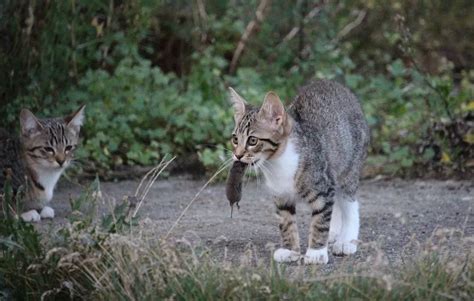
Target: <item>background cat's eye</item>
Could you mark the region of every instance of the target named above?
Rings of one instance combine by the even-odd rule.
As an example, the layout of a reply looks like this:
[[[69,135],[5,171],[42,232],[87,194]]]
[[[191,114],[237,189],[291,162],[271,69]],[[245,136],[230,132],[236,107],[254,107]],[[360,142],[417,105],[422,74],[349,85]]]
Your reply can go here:
[[[65,147],[65,151],[68,152],[70,152],[73,148],[73,146],[71,145],[69,145]]]
[[[257,144],[258,142],[258,138],[257,138],[253,136],[249,137],[249,138],[247,142],[248,145],[253,146]]]
[[[43,148],[44,150],[45,151],[49,153],[54,154],[55,152],[53,148],[49,147],[45,147]]]
[[[234,135],[232,138],[232,143],[236,145],[238,144],[238,140],[237,136]]]

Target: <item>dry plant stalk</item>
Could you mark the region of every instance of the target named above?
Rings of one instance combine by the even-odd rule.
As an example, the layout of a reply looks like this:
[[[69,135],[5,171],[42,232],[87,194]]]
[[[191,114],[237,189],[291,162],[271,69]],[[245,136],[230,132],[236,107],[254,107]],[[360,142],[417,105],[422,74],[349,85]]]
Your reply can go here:
[[[261,0],[255,14],[255,18],[249,22],[243,34],[240,39],[231,61],[229,71],[232,75],[235,72],[237,65],[239,59],[242,54],[248,40],[251,35],[255,32],[257,28],[262,22],[264,18],[265,11],[267,7],[271,1],[269,0]]]
[[[283,39],[279,46],[293,39],[298,33],[301,29],[301,27],[299,26],[294,26]],[[322,8],[322,5],[318,5],[312,9],[303,19],[303,24],[307,23],[313,18],[317,15],[318,15]]]
[[[195,195],[193,198],[183,210],[179,216],[175,221],[166,234],[163,238],[163,240],[166,240],[177,225],[181,220],[187,211],[194,202],[197,199],[204,189],[206,189],[209,184],[224,170],[227,168],[227,164],[224,164],[224,166],[214,173],[214,174],[201,188]]]
[[[143,202],[145,198],[148,194],[151,188],[157,179],[161,174],[177,156],[172,157],[170,160],[166,161],[166,155],[160,162],[157,166],[152,169],[143,177],[138,186],[135,192],[134,198],[135,197],[139,200],[132,217],[135,217]],[[142,185],[146,182],[145,186],[142,189]]]
[[[341,40],[362,23],[365,18],[367,11],[366,10],[362,10],[360,11],[359,11],[357,16],[355,20],[349,23],[345,26],[344,27],[331,42],[331,43],[335,43]]]

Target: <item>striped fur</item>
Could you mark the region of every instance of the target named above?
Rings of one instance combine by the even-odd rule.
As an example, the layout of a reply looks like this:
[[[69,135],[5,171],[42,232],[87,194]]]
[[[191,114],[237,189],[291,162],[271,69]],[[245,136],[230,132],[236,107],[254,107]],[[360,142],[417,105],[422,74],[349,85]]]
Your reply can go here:
[[[0,170],[4,173],[8,168],[14,176],[13,186],[16,191],[21,186],[25,187],[26,194],[21,205],[29,218],[25,218],[30,221],[39,220],[39,213],[34,211],[42,211],[53,197],[54,188],[62,173],[70,164],[74,157],[74,152],[78,144],[80,127],[83,123],[83,106],[78,111],[64,118],[38,119],[29,111],[25,109],[20,113],[21,135],[20,139],[1,134],[0,140],[8,141],[8,144],[0,144]],[[41,215],[50,217],[54,216],[54,211],[48,207]],[[5,178],[2,174],[0,178],[0,188],[4,185]],[[15,151],[3,151],[7,147]]]
[[[231,89],[231,98],[235,112],[235,127],[232,138],[234,159],[253,165],[263,173],[271,193],[275,195],[283,248],[299,252],[300,247],[296,222],[294,215],[296,199],[308,203],[312,210],[308,242],[308,250],[304,259],[309,263],[327,263],[327,247],[333,207],[336,201],[347,202],[353,200],[358,186],[360,172],[365,159],[369,140],[369,131],[358,100],[350,91],[338,83],[324,80],[314,82],[303,88],[286,111],[276,93],[268,92],[260,109],[247,104],[244,99]],[[353,241],[357,240],[358,229],[358,206],[347,206],[342,203],[338,214],[343,220],[337,224],[343,228],[335,235],[338,253],[348,254],[354,251]],[[288,261],[281,254],[290,254],[279,249],[277,258],[282,261]],[[357,229],[347,230],[353,226]],[[344,221],[345,216],[350,218]]]
[[[300,246],[299,237],[296,220],[295,213],[296,215],[296,209],[294,204],[288,204],[285,199],[276,198],[275,203],[277,207],[277,214],[279,218],[279,227],[281,235],[282,243],[282,247],[286,249],[295,251],[300,252]]]

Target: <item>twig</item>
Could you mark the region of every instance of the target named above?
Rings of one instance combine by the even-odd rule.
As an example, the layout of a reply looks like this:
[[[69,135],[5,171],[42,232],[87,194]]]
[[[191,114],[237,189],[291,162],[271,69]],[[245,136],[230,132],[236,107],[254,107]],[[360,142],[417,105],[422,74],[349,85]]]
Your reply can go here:
[[[350,32],[361,24],[365,17],[367,13],[364,9],[361,12],[360,10],[355,20],[347,24],[336,36],[331,42],[331,43],[335,43],[339,41],[349,34]]]
[[[205,9],[205,5],[203,1],[204,0],[197,0],[197,4],[198,10],[200,17],[203,21],[204,23],[206,22],[208,17]]]
[[[283,39],[279,46],[293,39],[298,33],[301,29],[301,26],[294,26]],[[303,18],[303,24],[307,23],[313,18],[321,11],[322,7],[323,6],[319,5],[315,7]]]
[[[194,14],[192,15],[196,15],[196,23],[199,23],[200,34],[201,38],[201,42],[203,43],[207,40],[208,16],[206,11],[205,4],[203,0],[196,0],[197,6],[197,14],[192,13]]]
[[[303,52],[305,41],[305,29],[304,27],[306,23],[304,21],[304,14],[307,10],[308,5],[307,0],[302,0],[299,11],[300,11],[300,22],[299,39],[298,54],[297,56],[301,59],[303,59],[302,54],[303,56]]]
[[[71,0],[71,6],[72,12],[74,16],[73,17],[70,26],[71,45],[72,51],[72,62],[74,77],[77,81],[78,73],[77,61],[76,48],[76,37],[75,33],[76,29],[75,25],[76,13],[76,2],[75,0]]]
[[[245,48],[247,42],[250,36],[255,32],[256,28],[260,25],[264,18],[265,10],[271,1],[269,0],[261,0],[255,14],[255,18],[249,22],[243,34],[240,39],[236,49],[233,55],[230,66],[229,71],[232,75],[235,71],[237,66],[238,61],[240,58]]]

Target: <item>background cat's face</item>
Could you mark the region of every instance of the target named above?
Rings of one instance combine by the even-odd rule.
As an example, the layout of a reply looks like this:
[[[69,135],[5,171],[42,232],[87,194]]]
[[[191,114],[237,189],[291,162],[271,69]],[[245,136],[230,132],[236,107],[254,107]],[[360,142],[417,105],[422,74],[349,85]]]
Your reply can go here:
[[[74,151],[78,144],[80,128],[82,124],[84,105],[78,111],[64,118],[44,119],[37,119],[29,110],[23,109],[20,115],[22,138],[22,143],[27,162],[34,165],[30,167],[53,170],[60,170],[69,166],[74,156]]]
[[[231,88],[231,99],[233,103],[235,115],[234,114],[235,126],[231,140],[233,147],[233,160],[237,161],[241,161],[248,164],[259,164],[271,157],[278,149],[281,144],[288,138],[287,123],[287,116],[282,103],[276,94],[269,92],[266,96],[261,108],[256,108],[247,104],[244,99],[240,96]]]

